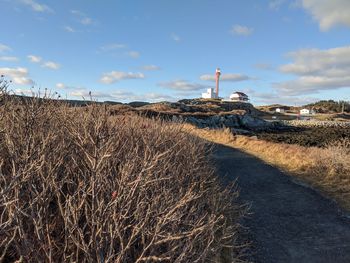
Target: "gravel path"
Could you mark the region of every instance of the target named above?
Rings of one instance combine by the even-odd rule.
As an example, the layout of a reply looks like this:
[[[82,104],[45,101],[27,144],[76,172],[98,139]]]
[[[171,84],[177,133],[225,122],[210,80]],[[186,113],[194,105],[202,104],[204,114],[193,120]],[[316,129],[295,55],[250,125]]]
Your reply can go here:
[[[250,155],[228,147],[217,146],[213,155],[219,174],[230,180],[238,179],[238,184],[240,191],[240,198],[251,205],[251,214],[243,223],[249,230],[249,236],[253,243],[252,248],[253,255],[250,259],[254,262],[299,262],[317,263],[328,262],[332,263],[343,262],[350,262],[350,218],[345,216],[333,201],[325,198],[312,189],[295,182],[288,176],[279,170]]]

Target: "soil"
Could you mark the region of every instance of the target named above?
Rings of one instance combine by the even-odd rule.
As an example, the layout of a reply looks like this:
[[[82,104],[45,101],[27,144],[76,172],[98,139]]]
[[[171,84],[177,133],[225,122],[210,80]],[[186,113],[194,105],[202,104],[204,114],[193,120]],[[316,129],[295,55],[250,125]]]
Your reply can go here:
[[[335,262],[339,263],[350,262],[350,218],[333,201],[326,198],[311,188],[297,182],[291,177],[277,169],[250,155],[228,147],[216,145],[213,156],[213,160],[220,176],[229,182],[236,180],[239,188],[241,201],[249,204],[251,213],[242,223],[248,230],[249,239],[252,243],[250,256],[246,259],[253,262],[271,263],[276,262],[321,263]]]

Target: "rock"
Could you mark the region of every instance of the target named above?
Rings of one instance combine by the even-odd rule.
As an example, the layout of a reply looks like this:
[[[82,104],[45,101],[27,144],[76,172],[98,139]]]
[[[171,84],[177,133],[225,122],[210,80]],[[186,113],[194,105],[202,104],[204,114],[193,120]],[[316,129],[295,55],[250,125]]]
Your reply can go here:
[[[224,125],[227,127],[238,127],[240,126],[238,117],[235,115],[229,115],[225,117]]]
[[[150,104],[149,102],[135,101],[133,102],[128,103],[128,105],[134,108],[142,107]]]
[[[190,112],[191,110],[192,109],[188,106],[184,104],[179,104],[179,107],[181,111],[186,112]]]
[[[171,119],[174,123],[175,122],[180,123],[184,121],[183,117],[181,116],[179,116],[173,115]]]
[[[236,135],[240,135],[253,136],[254,134],[253,132],[246,130],[242,129],[238,129],[234,128],[233,130],[232,128],[232,132]]]
[[[193,117],[187,117],[185,120],[185,121],[197,126],[201,124],[199,120]]]
[[[242,126],[251,129],[262,128],[271,126],[272,125],[268,122],[264,120],[253,116],[249,114],[244,114],[244,115],[240,117],[240,121]]]

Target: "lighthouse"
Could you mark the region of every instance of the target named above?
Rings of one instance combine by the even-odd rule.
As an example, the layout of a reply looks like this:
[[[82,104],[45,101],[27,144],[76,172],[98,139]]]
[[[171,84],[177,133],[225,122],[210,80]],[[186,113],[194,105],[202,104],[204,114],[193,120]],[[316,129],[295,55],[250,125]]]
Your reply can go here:
[[[219,99],[219,81],[221,73],[221,72],[220,68],[216,68],[215,77],[216,85],[216,89],[214,93],[214,88],[209,88],[206,93],[202,93],[202,98],[207,99]],[[213,80],[213,76],[211,75],[208,80]]]
[[[217,68],[216,71],[216,93],[215,91],[216,95],[216,98],[219,98],[219,81],[221,73],[221,72],[220,68]]]

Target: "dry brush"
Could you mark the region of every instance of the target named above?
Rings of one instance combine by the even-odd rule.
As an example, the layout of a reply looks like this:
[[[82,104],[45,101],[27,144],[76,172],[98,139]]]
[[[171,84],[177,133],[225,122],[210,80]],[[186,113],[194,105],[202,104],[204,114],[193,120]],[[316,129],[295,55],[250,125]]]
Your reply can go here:
[[[0,120],[0,262],[20,261],[25,262],[210,262],[224,256],[232,261],[239,261],[240,247],[237,240],[238,222],[244,211],[236,202],[237,192],[232,189],[223,189],[207,161],[208,146],[202,140],[183,132],[182,127],[139,117],[111,117],[108,107],[93,104],[83,108],[70,108],[59,102],[48,99],[23,99],[5,95],[1,97]]]

